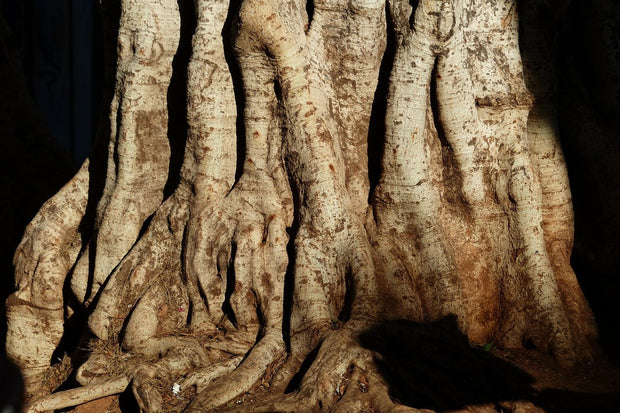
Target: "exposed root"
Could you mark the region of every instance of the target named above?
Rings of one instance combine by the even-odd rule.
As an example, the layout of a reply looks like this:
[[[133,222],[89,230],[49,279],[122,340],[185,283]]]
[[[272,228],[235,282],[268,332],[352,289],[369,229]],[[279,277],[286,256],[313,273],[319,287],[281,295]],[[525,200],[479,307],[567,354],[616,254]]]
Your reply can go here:
[[[101,398],[112,395],[118,394],[124,391],[129,383],[129,381],[124,375],[113,379],[109,379],[100,383],[54,393],[40,398],[36,400],[27,406],[25,412],[28,413],[38,413],[58,410],[86,403]]]
[[[400,405],[390,398],[387,384],[377,371],[373,359],[373,353],[361,347],[357,341],[355,332],[346,327],[328,334],[310,368],[304,375],[299,387],[286,394],[273,393],[267,396],[263,395],[258,402],[242,402],[240,406],[226,411],[243,412],[308,412],[312,411],[355,412],[431,412]]]
[[[237,356],[219,363],[215,363],[194,371],[190,373],[183,379],[179,383],[180,388],[184,389],[192,386],[196,387],[196,391],[200,393],[208,387],[214,380],[224,376],[234,370],[242,360],[242,356]]]
[[[310,368],[305,374],[298,388],[289,394],[272,394],[259,402],[247,404],[237,409],[241,411],[313,411],[319,407],[328,410],[344,395],[349,384],[354,367],[361,366],[365,369],[368,363],[372,364],[372,354],[359,346],[355,339],[355,333],[347,328],[339,330],[331,332],[322,344],[318,354]]]
[[[315,360],[301,382],[299,392],[301,397],[315,400],[318,405],[327,410],[331,409],[342,397],[352,383],[352,373],[355,368],[365,371],[371,370],[373,357],[371,352],[362,348],[358,343],[354,332],[346,327],[329,335],[323,343]],[[356,380],[353,384],[359,385]]]
[[[45,308],[53,308],[62,306],[62,287],[65,276],[69,270],[74,264],[81,247],[81,238],[78,233],[80,223],[84,215],[88,198],[89,172],[89,160],[87,159],[73,178],[55,195],[44,204],[26,229],[21,241],[15,253],[13,263],[15,267],[15,282],[17,289],[15,296],[23,300]]]
[[[264,189],[260,194],[248,189],[254,186],[242,180],[221,204],[213,210],[208,208],[190,222],[189,226],[186,259],[189,282],[194,283],[206,300],[195,293],[190,296],[195,307],[192,322],[193,329],[208,330],[230,318],[234,318],[228,328],[234,329],[233,324],[240,326],[258,325],[256,306],[264,306],[260,309],[265,317],[276,316],[265,312],[282,299],[284,276],[288,260],[286,252],[286,215],[284,207],[277,202],[263,203],[264,199],[280,199],[273,186],[271,178],[265,177],[260,187]],[[266,191],[274,197],[265,196]]]
[[[227,363],[213,370],[205,369],[196,375],[186,378],[186,384],[198,385],[200,392],[190,406],[190,410],[203,411],[217,406],[250,389],[262,376],[269,365],[284,354],[284,344],[281,330],[284,283],[284,274],[287,266],[286,241],[288,237],[285,230],[286,224],[281,217],[286,216],[282,206],[261,203],[255,192],[245,190],[252,187],[243,178],[224,202],[222,213],[205,216],[198,228],[203,230],[190,235],[207,244],[188,248],[189,270],[206,301],[197,303],[194,307],[198,309],[206,304],[208,308],[203,317],[192,317],[192,328],[198,331],[205,331],[218,324],[229,331],[226,335],[232,337],[241,333],[254,331],[253,340],[261,327],[263,334],[238,367],[233,363]],[[228,369],[233,371],[216,380],[215,372],[226,373]],[[246,206],[259,207],[258,211]],[[262,185],[266,191],[270,186]],[[243,211],[237,208],[243,206]]]
[[[217,380],[197,395],[186,411],[189,412],[203,412],[222,405],[240,395],[250,390],[260,379],[267,372],[269,365],[284,355],[284,348],[283,343],[280,337],[264,337],[249,353],[242,363],[233,371]]]

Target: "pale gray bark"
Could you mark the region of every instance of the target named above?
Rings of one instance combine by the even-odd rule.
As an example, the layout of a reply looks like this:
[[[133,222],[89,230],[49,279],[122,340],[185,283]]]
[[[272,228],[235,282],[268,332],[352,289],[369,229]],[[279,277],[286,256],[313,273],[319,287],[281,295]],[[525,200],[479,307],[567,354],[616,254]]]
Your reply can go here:
[[[69,273],[72,290],[89,315],[88,326],[95,342],[92,354],[75,375],[84,388],[101,390],[111,377],[125,376],[143,411],[209,411],[252,391],[264,400],[242,407],[259,411],[284,411],[307,405],[340,412],[348,409],[407,410],[388,398],[387,386],[374,365],[372,353],[357,343],[358,333],[379,320],[397,318],[430,322],[452,313],[471,342],[519,348],[528,340],[567,367],[589,357],[597,329],[568,261],[572,238],[572,215],[564,162],[558,150],[554,116],[543,97],[533,107],[534,82],[527,86],[519,48],[517,7],[514,0],[421,0],[414,11],[406,0],[385,3],[380,0],[314,1],[311,22],[303,0],[244,0],[238,11],[226,1],[195,1],[197,20],[187,78],[188,133],[179,185],[170,197],[162,199],[169,171],[166,98],[180,29],[178,3],[168,0],[144,2],[125,1],[121,5],[118,66],[104,189],[97,204],[91,243],[83,246],[80,225],[89,201],[87,165],[44,207],[28,229],[16,256],[17,291],[9,300],[8,354],[32,377],[26,382],[33,397],[50,390],[37,385],[63,332],[63,285]],[[371,192],[368,176],[367,135],[387,34],[387,17],[395,31],[396,49],[388,87],[385,140],[379,185]],[[295,392],[282,394],[304,360],[319,345],[318,355]],[[235,85],[223,38],[221,30],[232,30],[232,50],[242,76]],[[237,153],[236,113],[243,114],[244,152]],[[169,391],[176,382],[191,400],[171,402]],[[235,87],[243,93],[243,110],[236,108]],[[49,396],[57,404],[73,392]],[[235,181],[236,164],[243,166]]]

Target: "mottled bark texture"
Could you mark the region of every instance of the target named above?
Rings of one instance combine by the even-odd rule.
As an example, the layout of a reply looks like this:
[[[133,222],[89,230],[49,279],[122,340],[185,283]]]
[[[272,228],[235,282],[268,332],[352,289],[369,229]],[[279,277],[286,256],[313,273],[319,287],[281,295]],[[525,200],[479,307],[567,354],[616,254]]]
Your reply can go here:
[[[129,384],[143,411],[208,411],[236,400],[242,410],[272,411],[329,410],[340,411],[405,410],[388,396],[387,384],[375,366],[372,352],[359,344],[357,335],[380,320],[400,318],[426,323],[451,314],[472,343],[519,348],[526,345],[551,353],[565,367],[591,357],[597,329],[568,261],[573,241],[571,198],[555,122],[552,67],[546,59],[548,44],[537,20],[545,18],[545,1],[483,0],[422,0],[418,2],[369,0],[259,0],[229,1],[121,0],[114,96],[111,100],[108,138],[60,192],[46,203],[29,226],[15,256],[16,291],[8,300],[7,353],[24,371],[31,411],[55,409],[122,391]],[[80,387],[48,395],[64,379],[60,366],[50,366],[54,354],[64,349],[60,339],[87,317],[80,343],[91,340],[87,357],[78,349],[71,355]],[[373,104],[385,91],[377,88],[382,72],[388,86],[384,136],[372,146],[382,151],[377,183],[370,188],[368,140]],[[185,128],[173,127],[174,89],[182,87],[187,100]],[[179,63],[187,26],[192,27],[191,56],[185,65]],[[519,47],[519,19],[524,47],[531,51],[523,62]],[[184,150],[182,165],[176,167],[174,154]],[[389,38],[394,52],[383,55]],[[184,82],[173,82],[180,69]],[[172,135],[182,131],[181,145]]]

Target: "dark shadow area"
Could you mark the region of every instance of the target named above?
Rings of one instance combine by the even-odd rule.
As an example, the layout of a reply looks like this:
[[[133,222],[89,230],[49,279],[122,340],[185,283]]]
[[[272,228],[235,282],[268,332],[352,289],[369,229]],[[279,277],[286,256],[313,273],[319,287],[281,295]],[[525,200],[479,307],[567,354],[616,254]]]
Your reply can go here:
[[[620,409],[620,392],[598,394],[575,392],[553,389],[546,389],[541,392],[538,397],[538,402],[539,406],[543,407],[547,413],[583,413],[587,412],[606,413],[617,413]]]
[[[1,352],[0,359],[0,412],[6,413],[11,412],[20,412],[23,401],[23,380],[18,367],[6,359],[5,354]]]
[[[549,413],[596,412],[610,413],[620,411],[620,391],[600,392],[571,391],[551,388],[540,389],[540,383],[537,387],[533,376],[518,366],[493,354],[491,343],[481,347],[472,347],[468,342],[467,337],[460,332],[455,317],[451,315],[437,321],[429,323],[417,323],[405,320],[394,320],[381,323],[360,334],[360,343],[363,347],[376,352],[376,365],[389,386],[390,396],[399,403],[419,409],[429,409],[439,412],[461,409],[473,405],[494,405],[498,412],[511,411],[510,402],[528,401]],[[556,370],[559,377],[565,374],[571,377],[579,373]]]
[[[346,272],[344,278],[340,280],[346,285],[345,290],[345,294],[344,301],[342,307],[339,312],[338,320],[345,323],[351,318],[351,315],[355,298],[356,285],[355,284],[355,277],[350,267]]]
[[[370,118],[368,134],[368,170],[370,186],[369,196],[372,197],[373,192],[379,181],[381,172],[381,163],[385,141],[385,118],[387,106],[387,99],[390,75],[392,70],[396,49],[396,39],[394,29],[394,23],[390,17],[390,13],[386,9],[387,38],[386,45],[380,68],[378,82],[373,101]]]
[[[600,333],[600,343],[607,358],[620,367],[620,302],[617,298],[620,293],[620,187],[617,180],[620,175],[620,81],[620,2],[609,0],[599,0],[592,2],[570,1],[565,9],[542,5],[532,0],[519,0],[520,47],[524,65],[531,68],[526,79],[528,89],[534,94],[537,105],[543,106],[543,113],[548,113],[550,124],[557,122],[560,142],[567,166],[575,216],[575,242],[571,262],[581,287],[595,315]],[[550,67],[550,72],[540,71],[541,67]]]
[[[495,357],[484,350],[470,347],[466,336],[459,331],[455,316],[448,316],[438,321],[425,324],[402,320],[386,321],[360,334],[360,342],[362,346],[377,353],[376,364],[389,386],[390,396],[399,402],[412,407],[444,411],[463,408],[469,405],[496,403],[512,400],[534,400],[535,392],[532,386],[534,380],[529,374],[505,361]]]
[[[311,25],[314,17],[314,1],[312,0],[307,0],[305,8],[308,19],[308,29]]]
[[[89,177],[88,200],[84,216],[80,224],[79,231],[82,238],[82,254],[90,242],[89,255],[89,275],[87,290],[89,295],[92,287],[96,247],[94,240],[97,236],[92,232],[98,203],[103,193],[108,166],[108,149],[112,127],[109,114],[115,91],[116,65],[117,55],[117,42],[121,11],[119,0],[103,0],[98,9],[96,15],[100,22],[101,32],[101,41],[99,45],[101,49],[96,51],[103,56],[103,63],[101,91],[101,103],[93,148],[89,156]],[[66,279],[65,292],[70,289],[69,283],[73,269]],[[78,317],[87,317],[84,313]],[[74,296],[71,292],[68,297]]]
[[[180,19],[180,36],[178,48],[172,63],[172,74],[167,96],[168,122],[168,135],[171,154],[168,177],[164,190],[165,199],[172,194],[180,182],[180,173],[183,161],[188,130],[187,119],[187,86],[188,66],[192,50],[192,39],[196,26],[196,15],[193,0],[178,0]]]
[[[409,0],[409,2],[412,11],[409,18],[409,26],[411,29],[415,29],[415,12],[418,8],[419,0]]]
[[[289,258],[285,275],[283,297],[283,315],[282,326],[283,338],[287,352],[290,352],[290,326],[292,309],[294,286],[294,271],[296,263],[295,252],[295,239],[300,227],[298,214],[296,214],[291,228],[287,228],[287,233],[289,237],[286,250]],[[299,199],[298,192],[293,191],[294,204],[297,208],[299,204]]]
[[[285,393],[290,393],[298,390],[305,375],[308,371],[316,358],[321,347],[323,342],[321,341],[306,357],[302,363],[297,373],[292,377],[285,390]]]
[[[89,276],[87,290],[89,295],[92,287],[96,246],[94,240],[97,235],[92,232],[98,203],[103,193],[108,162],[107,154],[111,131],[109,112],[114,95],[116,74],[117,42],[121,9],[119,0],[104,0],[96,6],[95,13],[97,27],[101,30],[96,36],[94,55],[103,64],[96,82],[100,86],[99,95],[101,99],[96,118],[97,124],[93,146],[89,156],[89,177],[88,198],[85,213],[80,223],[79,232],[81,236],[82,248],[80,255],[89,247]],[[82,346],[86,349],[90,334],[86,325],[89,312],[83,310],[83,306],[75,297],[71,289],[70,284],[74,268],[72,268],[65,279],[63,290],[67,305],[75,310],[74,314],[65,321],[65,327],[63,336],[53,356],[54,361],[61,360],[64,354],[72,355],[71,362],[74,369],[85,360],[86,356],[78,348]],[[72,377],[63,388],[76,384]]]
[[[557,62],[558,72],[558,115],[561,141],[567,163],[575,213],[575,245],[571,262],[584,292],[596,317],[600,335],[600,343],[607,357],[616,367],[620,367],[620,259],[620,187],[617,180],[620,175],[620,47],[620,3],[607,0],[599,0],[593,3],[572,1],[559,29]]]
[[[0,348],[4,349],[6,326],[5,301],[8,295],[14,291],[13,264],[13,255],[21,239],[27,224],[35,215],[40,206],[68,181],[75,171],[76,167],[70,156],[55,140],[42,114],[30,93],[27,77],[23,73],[23,55],[21,34],[14,31],[4,15],[4,4],[0,2],[0,76],[0,187],[0,220],[2,227],[0,234]]]
[[[223,313],[233,325],[236,329],[237,325],[237,320],[235,315],[234,310],[230,302],[231,297],[234,291],[236,282],[235,266],[235,262],[237,251],[237,246],[236,242],[232,242],[231,246],[230,255],[231,259],[229,264],[226,270],[226,284],[225,297],[221,308]],[[218,267],[218,271],[222,271]]]
[[[140,412],[140,408],[130,387],[130,385],[124,392],[120,394],[119,399],[119,405],[121,412],[126,413],[136,413]]]
[[[294,272],[296,265],[295,240],[300,228],[300,214],[294,214],[293,221],[290,228],[286,229],[289,239],[286,247],[287,255],[289,258],[285,275],[284,283],[283,302],[283,316],[282,327],[283,337],[287,352],[290,352],[290,325],[292,310],[294,287]],[[297,210],[301,207],[300,190],[297,182],[289,174],[288,178],[293,200],[294,209]],[[279,106],[278,110],[283,111],[284,107],[282,105],[283,100],[282,93],[279,82],[277,80],[274,84],[274,90]],[[287,132],[287,127],[285,122],[282,126],[282,136],[286,136]]]

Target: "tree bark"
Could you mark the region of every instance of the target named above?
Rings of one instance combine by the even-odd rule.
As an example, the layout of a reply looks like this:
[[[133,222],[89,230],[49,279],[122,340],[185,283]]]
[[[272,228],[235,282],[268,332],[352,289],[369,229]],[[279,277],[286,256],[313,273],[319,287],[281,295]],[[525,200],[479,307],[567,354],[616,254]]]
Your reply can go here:
[[[142,411],[209,411],[245,399],[242,410],[287,411],[303,407],[337,411],[406,409],[392,400],[371,349],[361,346],[358,335],[382,320],[402,318],[417,322],[433,322],[451,314],[471,343],[517,348],[533,345],[567,367],[592,357],[597,327],[568,261],[573,242],[571,197],[564,162],[558,142],[552,91],[553,71],[544,59],[550,44],[538,42],[543,0],[527,2],[471,0],[405,2],[396,0],[315,1],[249,0],[238,2],[196,0],[191,14],[185,2],[121,0],[117,66],[110,116],[110,134],[92,158],[104,160],[105,168],[93,168],[87,160],[75,177],[43,207],[27,229],[15,256],[16,291],[8,300],[7,354],[23,369],[32,409],[66,406],[66,397],[102,397],[129,384]],[[50,362],[70,322],[89,317],[82,340],[91,339],[89,355],[74,375],[83,388],[50,395]],[[185,84],[187,124],[182,167],[175,178],[171,113],[173,65],[183,47],[183,19],[196,18]],[[389,71],[381,163],[376,188],[369,183],[369,128],[387,41],[395,48]],[[519,46],[519,20],[522,24],[521,46],[531,52],[522,58]],[[79,346],[70,357],[80,358]]]

